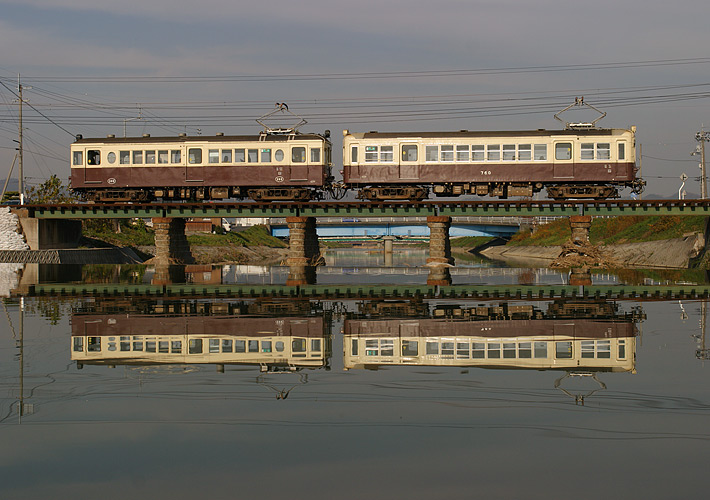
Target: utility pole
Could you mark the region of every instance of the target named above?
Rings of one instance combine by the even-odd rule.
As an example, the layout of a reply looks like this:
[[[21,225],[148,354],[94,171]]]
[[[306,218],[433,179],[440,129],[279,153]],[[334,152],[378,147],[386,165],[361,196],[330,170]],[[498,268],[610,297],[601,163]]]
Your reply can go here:
[[[701,126],[701,131],[696,133],[695,138],[700,144],[696,148],[696,150],[690,155],[700,155],[701,159],[700,165],[701,173],[701,198],[703,199],[707,198],[707,180],[705,164],[705,143],[710,141],[710,132],[704,131],[704,127]]]
[[[18,73],[18,83],[19,105],[19,133],[18,142],[19,146],[18,161],[19,172],[18,177],[20,199],[22,204],[24,204],[25,189],[24,184],[23,155],[23,88],[20,82],[20,76]]]

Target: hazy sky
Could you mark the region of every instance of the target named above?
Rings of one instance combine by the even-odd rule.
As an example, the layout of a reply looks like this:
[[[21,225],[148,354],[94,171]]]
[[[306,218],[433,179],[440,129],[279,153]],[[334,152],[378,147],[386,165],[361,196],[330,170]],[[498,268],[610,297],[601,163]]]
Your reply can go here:
[[[576,2],[554,0],[428,1],[398,1],[322,2],[313,0],[256,2],[167,0],[107,2],[100,0],[1,0],[0,43],[4,48],[0,62],[0,81],[16,91],[18,73],[27,89],[24,95],[37,110],[25,107],[27,149],[25,168],[30,182],[39,182],[54,173],[65,179],[69,174],[68,147],[75,133],[98,137],[109,133],[133,135],[148,132],[157,135],[257,132],[260,128],[253,120],[283,101],[310,122],[303,130],[332,130],[335,147],[340,148],[340,129],[394,131],[425,130],[558,128],[552,115],[578,94],[609,113],[600,125],[612,127],[638,126],[638,140],[643,147],[643,174],[649,182],[647,194],[677,195],[683,171],[691,177],[686,190],[697,193],[698,159],[690,156],[697,143],[693,137],[704,122],[710,127],[710,67],[707,2],[696,1],[663,2],[655,0]],[[13,158],[17,131],[17,99],[6,87],[0,87],[0,176],[5,177]]]

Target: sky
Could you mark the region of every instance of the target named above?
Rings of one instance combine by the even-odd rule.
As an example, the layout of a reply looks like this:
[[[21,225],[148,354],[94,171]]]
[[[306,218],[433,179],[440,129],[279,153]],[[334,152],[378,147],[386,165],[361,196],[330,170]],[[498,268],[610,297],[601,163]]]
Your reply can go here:
[[[54,173],[63,180],[69,177],[68,150],[74,136],[137,135],[215,134],[251,134],[261,130],[255,119],[274,109],[274,103],[283,102],[309,122],[301,131],[332,131],[335,152],[341,147],[341,131],[412,131],[554,129],[561,126],[552,116],[579,95],[608,114],[598,125],[617,129],[636,125],[647,193],[677,198],[682,172],[690,176],[685,188],[689,197],[700,192],[695,135],[705,123],[710,130],[710,64],[707,2],[644,0],[577,2],[555,0],[425,1],[287,1],[165,0],[108,2],[103,0],[0,0],[0,135],[0,175],[3,181],[13,162],[18,131],[18,74],[24,97],[25,174],[29,185],[40,183]]]

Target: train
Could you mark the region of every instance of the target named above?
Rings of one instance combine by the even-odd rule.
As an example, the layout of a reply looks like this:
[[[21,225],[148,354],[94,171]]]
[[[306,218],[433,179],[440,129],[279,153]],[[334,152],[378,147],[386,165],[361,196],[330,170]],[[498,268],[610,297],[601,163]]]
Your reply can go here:
[[[471,195],[504,199],[511,197],[530,197],[544,190],[554,200],[619,198],[619,190],[628,189],[639,195],[646,184],[639,176],[636,161],[636,127],[604,129],[588,124],[557,130],[538,130],[487,132],[462,130],[455,132],[343,132],[342,180],[335,180],[330,130],[323,133],[301,133],[297,128],[271,129],[267,127],[256,136],[189,136],[183,133],[175,137],[127,137],[85,138],[79,135],[71,146],[71,170],[70,187],[82,200],[94,202],[125,202],[239,200],[304,202],[321,199],[340,199],[349,191],[355,191],[357,198],[374,201],[423,200],[431,196],[452,197]]]

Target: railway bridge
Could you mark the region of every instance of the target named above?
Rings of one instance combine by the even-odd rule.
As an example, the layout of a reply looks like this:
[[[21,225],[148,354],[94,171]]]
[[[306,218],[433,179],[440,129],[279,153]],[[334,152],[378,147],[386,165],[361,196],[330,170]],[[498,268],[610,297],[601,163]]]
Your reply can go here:
[[[664,200],[536,201],[529,200],[495,201],[466,200],[438,201],[403,202],[332,201],[299,203],[261,203],[257,202],[223,203],[79,204],[28,205],[15,208],[23,224],[33,228],[36,233],[51,232],[51,226],[64,223],[59,221],[99,218],[149,218],[153,220],[156,237],[156,264],[190,263],[192,259],[184,230],[186,218],[253,218],[257,217],[284,218],[289,229],[290,237],[288,265],[295,269],[315,265],[320,255],[315,222],[324,218],[417,217],[425,219],[429,230],[429,257],[426,261],[432,270],[430,284],[445,284],[448,276],[448,266],[453,265],[449,241],[449,231],[453,217],[508,217],[524,218],[547,217],[571,217],[574,238],[587,238],[591,217],[633,215],[649,216],[654,215],[710,215],[710,200]],[[294,282],[300,282],[300,273],[295,273]],[[385,253],[389,243],[385,240]]]

